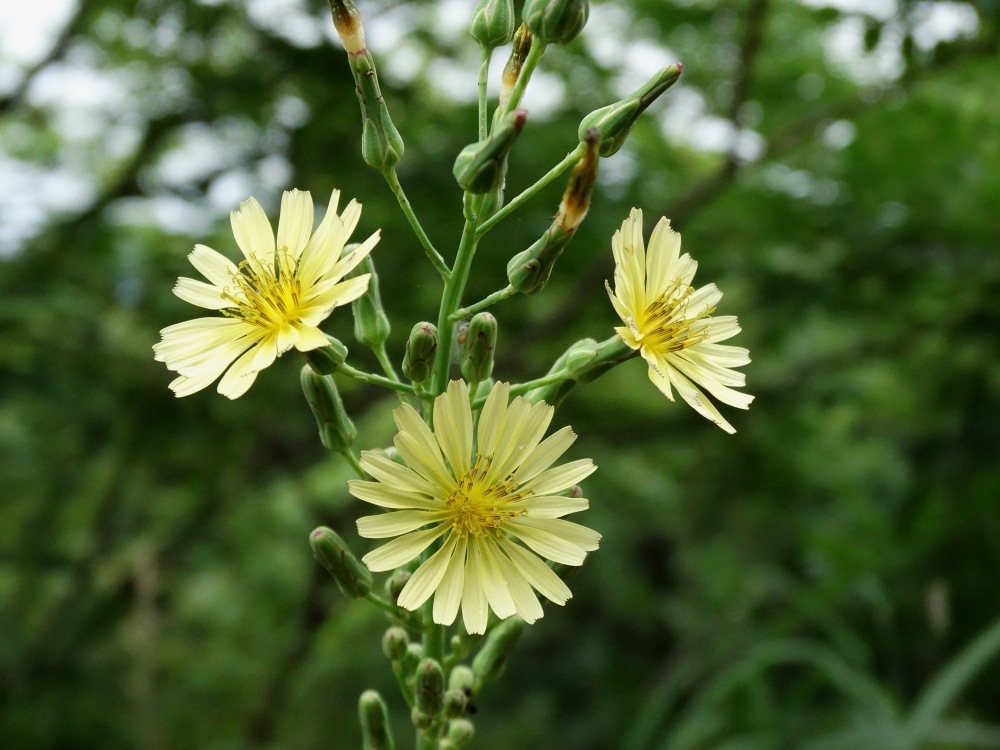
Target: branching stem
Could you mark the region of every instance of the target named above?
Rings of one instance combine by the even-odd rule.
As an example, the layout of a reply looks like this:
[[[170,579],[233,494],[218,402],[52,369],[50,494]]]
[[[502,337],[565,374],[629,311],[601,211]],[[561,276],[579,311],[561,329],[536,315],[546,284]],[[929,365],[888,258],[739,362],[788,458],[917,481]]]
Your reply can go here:
[[[452,317],[458,309],[475,252],[477,243],[475,231],[476,217],[467,218],[452,272],[445,284],[438,320],[439,342],[435,360],[431,386],[431,395],[438,395],[446,389],[451,356],[453,322]]]
[[[547,45],[536,37],[534,37],[528,54],[505,108],[496,121],[498,122],[509,113],[514,111],[519,105],[532,74],[541,59]]]
[[[507,287],[491,294],[479,302],[464,308],[459,309],[451,316],[450,321],[454,323],[488,308],[495,303],[511,296],[517,292],[510,284]]]
[[[443,258],[437,251],[424,231],[409,202],[398,179],[395,169],[391,168],[384,171],[383,174],[390,188],[396,197],[401,208],[429,259],[446,283],[450,276],[450,272]]]
[[[345,363],[341,367],[338,372],[355,379],[363,382],[388,388],[407,395],[415,395],[414,387],[389,378],[361,371],[350,366]]]

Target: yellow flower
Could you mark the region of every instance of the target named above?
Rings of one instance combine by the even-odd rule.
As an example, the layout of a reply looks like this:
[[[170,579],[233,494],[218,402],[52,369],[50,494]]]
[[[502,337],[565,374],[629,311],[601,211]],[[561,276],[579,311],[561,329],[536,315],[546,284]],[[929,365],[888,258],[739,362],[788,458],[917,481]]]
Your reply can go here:
[[[230,215],[233,233],[245,259],[238,266],[205,245],[196,245],[188,260],[210,283],[180,277],[173,291],[181,299],[203,308],[221,311],[224,317],[203,317],[170,326],[161,331],[162,341],[154,346],[155,358],[180,375],[169,386],[179,398],[203,389],[226,371],[218,385],[218,392],[235,400],[253,384],[256,374],[292,347],[306,352],[329,344],[319,325],[334,308],[351,302],[367,291],[370,273],[342,282],[343,277],[361,262],[379,241],[379,231],[341,258],[344,248],[360,217],[361,207],[354,199],[338,216],[339,191],[333,192],[326,215],[313,234],[314,209],[310,193],[294,190],[283,193],[276,243],[270,223],[258,202],[251,197]]]
[[[392,511],[358,519],[359,534],[368,538],[399,537],[371,552],[362,559],[373,572],[386,571],[405,565],[443,536],[443,544],[415,572],[398,597],[399,606],[415,611],[433,595],[433,622],[450,626],[461,606],[467,632],[485,633],[489,607],[502,619],[517,614],[530,623],[544,615],[533,588],[560,606],[572,596],[569,588],[537,555],[572,566],[582,565],[587,552],[597,550],[600,534],[560,517],[589,508],[588,500],[558,495],[597,469],[589,458],[550,468],[577,438],[568,426],[542,440],[555,410],[543,402],[533,405],[519,396],[508,405],[509,384],[495,384],[483,408],[474,445],[473,419],[466,382],[453,380],[446,391],[433,402],[434,433],[415,410],[406,404],[393,412],[399,431],[394,442],[407,467],[372,452],[362,453],[361,466],[378,481],[351,481],[348,488],[355,497]]]
[[[735,316],[711,316],[722,295],[714,283],[697,289],[691,285],[698,265],[687,253],[680,257],[681,236],[671,229],[669,220],[662,218],[651,235],[648,251],[644,248],[642,211],[633,208],[629,217],[615,234],[612,243],[616,264],[614,293],[606,282],[612,303],[625,326],[615,329],[628,346],[639,351],[649,366],[648,377],[667,397],[673,400],[671,385],[699,413],[730,433],[736,432],[698,387],[702,387],[723,403],[743,409],[748,408],[754,397],[734,389],[745,385],[745,374],[729,369],[750,363],[749,350],[717,343],[735,336],[741,330]]]

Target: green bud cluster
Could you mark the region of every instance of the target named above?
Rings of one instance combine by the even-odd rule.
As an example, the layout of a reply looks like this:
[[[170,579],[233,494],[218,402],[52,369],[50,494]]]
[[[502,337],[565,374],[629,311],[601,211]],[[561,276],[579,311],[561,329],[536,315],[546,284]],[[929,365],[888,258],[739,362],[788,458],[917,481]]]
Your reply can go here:
[[[331,375],[341,368],[348,355],[348,349],[342,342],[327,334],[328,345],[323,347],[306,352],[305,355],[311,369],[319,375]]]
[[[466,146],[457,157],[453,167],[453,173],[460,187],[468,193],[479,195],[489,193],[501,187],[504,181],[506,158],[515,140],[525,125],[527,118],[527,112],[523,110],[516,110],[504,118],[494,129],[492,134],[484,140]]]
[[[472,21],[470,25],[470,33],[484,49],[489,50],[505,45],[512,40],[515,30],[515,10],[513,0],[480,0],[474,11]]]
[[[422,383],[430,378],[438,345],[438,331],[434,324],[427,322],[422,322],[414,325],[408,338],[402,368],[407,378],[416,383]]]
[[[371,275],[367,291],[352,302],[352,309],[354,321],[354,335],[359,342],[372,349],[376,349],[382,346],[388,338],[391,329],[390,322],[384,310],[380,295],[379,278],[372,260],[368,255],[352,275],[360,275],[366,273]]]
[[[597,177],[599,132],[592,128],[585,136],[586,151],[583,158],[577,165],[572,173],[555,220],[551,226],[533,245],[510,260],[507,267],[507,273],[510,284],[516,291],[526,294],[532,294],[543,289],[551,275],[555,263],[574,236],[576,230],[588,212],[592,190]]]
[[[359,598],[365,596],[371,591],[372,577],[367,567],[360,563],[341,538],[333,530],[326,527],[319,527],[310,534],[310,543],[315,558],[333,577],[342,593],[349,598]]]
[[[570,42],[582,31],[589,17],[589,0],[527,0],[521,16],[534,36],[543,42],[564,45]]]
[[[363,27],[360,14],[353,0],[330,0],[334,23],[347,52],[363,117],[362,154],[366,163],[383,172],[395,166],[403,156],[404,144],[392,121],[380,91],[374,60],[366,47]]]
[[[301,371],[300,378],[302,389],[316,419],[322,444],[329,450],[343,454],[348,453],[353,442],[357,435],[357,430],[347,414],[333,378],[329,375],[318,375],[311,366],[304,366]]]
[[[388,713],[386,705],[378,692],[373,690],[367,690],[361,694],[359,701],[359,710],[363,739],[363,750],[394,750],[394,743],[388,718]]]
[[[599,150],[600,157],[608,157],[616,153],[623,145],[639,117],[656,99],[679,79],[683,67],[679,62],[663,68],[638,90],[621,100],[591,113],[584,118],[579,127],[579,135],[582,141],[590,129],[596,129],[600,135]]]
[[[474,316],[471,321],[466,335],[465,346],[461,364],[461,371],[466,380],[472,383],[478,383],[490,377],[494,364],[494,353],[497,337],[497,322],[494,316],[486,312],[481,312]]]

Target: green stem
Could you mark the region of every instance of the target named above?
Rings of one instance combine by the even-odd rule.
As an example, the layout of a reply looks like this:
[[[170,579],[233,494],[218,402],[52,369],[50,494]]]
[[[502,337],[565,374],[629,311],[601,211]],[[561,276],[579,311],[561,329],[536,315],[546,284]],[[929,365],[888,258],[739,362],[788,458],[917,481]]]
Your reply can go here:
[[[498,122],[505,116],[516,109],[520,103],[527,85],[534,70],[541,59],[547,45],[536,37],[532,41],[528,55],[520,72],[510,97],[503,111],[497,119]]]
[[[395,370],[393,365],[387,354],[384,342],[376,348],[373,351],[380,365],[389,379],[400,384],[401,380]]]
[[[560,162],[534,184],[517,196],[476,229],[477,238],[482,236],[510,214],[517,209],[561,174],[568,168],[580,160],[585,152],[585,146],[582,142]]]
[[[479,302],[457,311],[450,318],[452,324],[462,319],[473,315],[489,307],[495,303],[511,296],[517,292],[510,284],[507,287],[491,294]]]
[[[367,479],[367,475],[359,463],[358,459],[356,458],[351,450],[346,450],[341,454],[361,479]]]
[[[510,396],[521,395],[537,388],[567,380],[571,376],[564,370],[559,371],[540,378],[511,386],[509,393]],[[474,408],[478,408],[485,402],[485,398],[475,400]]]
[[[416,750],[438,750],[438,742],[427,737],[420,730],[416,730]]]
[[[488,101],[487,92],[489,67],[493,53],[493,49],[488,49],[484,47],[482,50],[482,59],[479,77],[479,140],[482,141],[486,139],[488,135]]]
[[[338,372],[362,382],[381,386],[409,395],[415,395],[414,387],[389,378],[357,370],[345,363],[340,368]]]
[[[445,281],[449,280],[450,272],[444,260],[435,248],[424,231],[409,202],[398,179],[395,168],[384,170],[383,175],[397,199],[402,210],[431,262]]]
[[[440,308],[438,322],[439,342],[434,365],[431,389],[432,396],[443,393],[447,385],[451,354],[453,323],[451,319],[459,307],[475,252],[477,242],[475,232],[476,218],[467,218],[451,275],[446,281]]]

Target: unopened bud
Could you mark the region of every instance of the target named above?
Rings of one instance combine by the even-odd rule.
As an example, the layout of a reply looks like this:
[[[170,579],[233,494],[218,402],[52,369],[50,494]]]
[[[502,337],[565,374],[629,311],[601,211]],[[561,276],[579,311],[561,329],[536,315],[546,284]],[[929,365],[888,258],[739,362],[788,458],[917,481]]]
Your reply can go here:
[[[475,676],[471,668],[461,664],[454,667],[449,676],[448,687],[449,691],[459,691],[463,692],[472,690],[475,680]]]
[[[385,581],[385,589],[386,595],[392,604],[397,604],[398,598],[403,589],[412,575],[409,571],[401,569],[396,571]]]
[[[434,721],[434,717],[422,711],[418,708],[413,708],[411,712],[411,722],[417,729],[422,730],[430,728]]]
[[[343,44],[348,53],[349,62],[354,78],[363,118],[362,153],[364,160],[371,166],[382,171],[390,169],[402,158],[404,147],[403,142],[391,119],[381,94],[373,58],[366,47],[364,31],[360,13],[352,0],[330,0],[334,23]]]
[[[507,267],[508,279],[515,290],[525,294],[532,294],[542,289],[550,277],[555,263],[571,240],[589,210],[590,198],[597,175],[599,158],[597,152],[599,134],[594,128],[587,132],[585,154],[572,172],[555,220],[549,229],[531,247],[512,258]]]
[[[531,390],[524,397],[533,404],[543,400],[551,406],[558,406],[578,383],[591,382],[619,364],[637,355],[639,350],[632,350],[617,335],[598,344],[591,339],[584,339],[576,342],[557,359],[547,374],[552,375],[564,371],[567,375],[567,379]]]
[[[459,185],[464,191],[478,195],[489,193],[502,185],[504,177],[504,162],[516,138],[524,127],[527,117],[526,110],[516,110],[504,118],[493,130],[492,134],[485,140],[466,146],[457,157],[453,167],[453,173]]]
[[[371,275],[367,291],[352,302],[352,309],[354,320],[354,335],[359,342],[374,349],[383,345],[390,333],[390,323],[382,305],[380,295],[379,278],[370,255],[359,266],[356,275],[367,273]]]
[[[394,662],[400,660],[406,655],[409,644],[409,640],[406,631],[399,627],[390,627],[384,634],[382,640],[382,650],[387,659]]]
[[[455,719],[450,724],[447,738],[457,749],[469,743],[474,736],[474,725],[467,719]]]
[[[582,498],[582,488],[578,485],[574,485],[566,492],[566,496],[573,498]]]
[[[484,645],[473,661],[472,668],[475,678],[475,683],[477,687],[487,682],[497,679],[502,673],[505,667],[507,658],[519,639],[525,626],[525,622],[520,617],[512,617],[498,624],[490,633]]]
[[[404,674],[412,679],[416,670],[417,666],[421,662],[423,650],[421,644],[417,643],[410,643],[405,654],[401,660],[401,664]]]
[[[438,344],[438,332],[436,326],[428,322],[422,322],[414,325],[408,338],[402,368],[405,376],[415,383],[424,382],[430,377]]]
[[[347,414],[333,379],[330,375],[317,375],[310,366],[304,366],[301,371],[300,378],[302,389],[315,417],[323,445],[329,450],[342,454],[348,452],[357,434],[357,430]]]
[[[450,690],[445,694],[444,709],[444,713],[445,717],[450,719],[460,717],[465,713],[468,699],[464,691]]]
[[[679,62],[663,68],[637,91],[617,102],[595,111],[584,118],[579,127],[579,135],[582,141],[591,127],[600,133],[599,153],[601,157],[608,157],[614,154],[621,148],[642,112],[679,79],[683,67]]]
[[[544,43],[567,44],[577,36],[586,24],[589,14],[589,0],[527,0],[522,15],[524,21],[536,37]]]
[[[343,365],[348,355],[348,349],[342,342],[327,334],[328,345],[305,352],[306,359],[313,371],[320,375],[330,375],[336,372]]]
[[[394,744],[389,723],[386,706],[379,693],[373,690],[366,690],[361,695],[359,701],[359,712],[363,737],[363,750],[393,750]]]
[[[372,579],[370,571],[357,559],[344,542],[333,530],[326,527],[319,527],[310,534],[310,544],[315,558],[333,577],[342,593],[349,598],[361,598],[371,591]]]
[[[444,675],[440,665],[435,659],[424,659],[417,667],[415,680],[416,694],[416,707],[425,714],[436,717],[443,709],[444,695]]]
[[[487,312],[482,312],[475,315],[471,320],[465,345],[465,349],[461,364],[461,371],[466,380],[473,383],[478,383],[490,377],[494,364],[494,353],[497,337],[497,322],[494,316]]]
[[[532,34],[527,25],[522,23],[518,28],[513,37],[513,45],[510,56],[502,73],[498,112],[499,113],[504,111],[514,88],[530,49],[532,40]]]
[[[483,48],[489,50],[502,46],[510,42],[515,30],[515,12],[513,0],[480,0],[474,12],[470,28],[470,33]]]

